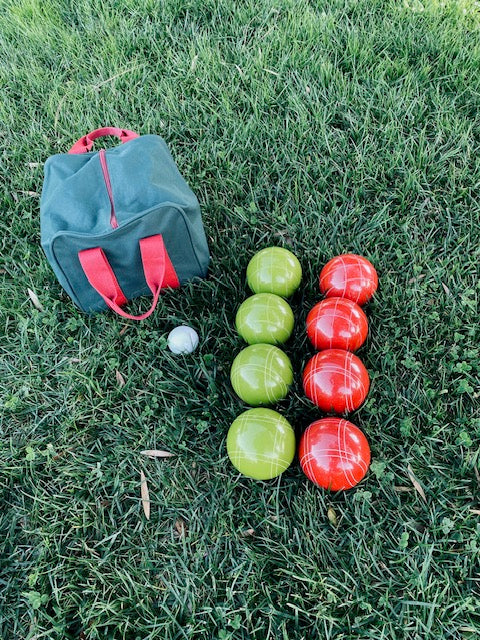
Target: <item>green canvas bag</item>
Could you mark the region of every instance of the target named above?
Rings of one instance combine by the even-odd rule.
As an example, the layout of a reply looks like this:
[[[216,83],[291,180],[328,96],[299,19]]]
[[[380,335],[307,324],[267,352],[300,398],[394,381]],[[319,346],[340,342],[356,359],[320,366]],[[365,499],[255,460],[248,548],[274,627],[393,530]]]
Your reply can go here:
[[[109,308],[124,317],[137,320],[145,319],[154,311],[161,289],[178,286],[191,279],[206,276],[209,262],[209,253],[198,201],[179,172],[164,140],[156,135],[139,135],[129,130],[107,127],[92,132],[76,142],[67,154],[57,154],[47,158],[40,205],[41,245],[60,283],[76,305],[86,312],[100,311]],[[126,313],[122,308],[129,300],[146,294],[153,295],[152,307],[146,313],[136,316]],[[107,135],[118,136],[123,144],[117,147],[92,151],[94,139]]]

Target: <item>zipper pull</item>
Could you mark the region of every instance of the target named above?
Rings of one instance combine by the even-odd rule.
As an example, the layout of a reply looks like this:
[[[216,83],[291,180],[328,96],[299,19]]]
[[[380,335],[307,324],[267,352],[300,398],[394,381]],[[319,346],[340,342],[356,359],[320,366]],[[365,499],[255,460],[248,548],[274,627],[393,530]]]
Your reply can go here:
[[[107,191],[111,206],[110,219],[110,224],[114,229],[118,228],[118,221],[116,217],[113,194],[110,177],[107,164],[106,157],[105,149],[99,149],[99,157],[103,175]]]

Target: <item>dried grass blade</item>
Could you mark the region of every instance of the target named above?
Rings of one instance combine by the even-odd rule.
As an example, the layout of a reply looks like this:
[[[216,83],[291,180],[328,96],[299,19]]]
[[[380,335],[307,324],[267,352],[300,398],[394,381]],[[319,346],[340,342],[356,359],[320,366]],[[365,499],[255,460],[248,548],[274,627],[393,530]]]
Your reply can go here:
[[[42,312],[44,311],[44,308],[35,292],[29,288],[27,288],[28,294],[31,301],[36,309]]]
[[[427,501],[425,493],[422,487],[416,478],[414,474],[410,464],[409,464],[407,468],[408,474],[411,481],[414,487],[426,504]]]
[[[153,458],[163,458],[172,457],[175,455],[174,454],[167,451],[161,450],[144,450],[140,453],[148,457]]]
[[[142,504],[145,516],[149,521],[150,517],[150,503],[149,492],[147,482],[143,471],[141,471],[141,494]]]

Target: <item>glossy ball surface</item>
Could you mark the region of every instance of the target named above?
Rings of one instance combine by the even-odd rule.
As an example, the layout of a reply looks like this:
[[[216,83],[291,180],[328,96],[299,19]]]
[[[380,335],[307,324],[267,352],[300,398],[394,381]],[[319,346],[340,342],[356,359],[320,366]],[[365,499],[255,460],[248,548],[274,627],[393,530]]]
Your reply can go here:
[[[250,261],[247,267],[247,284],[254,293],[272,293],[284,297],[288,297],[292,295],[300,285],[302,274],[301,266],[298,260],[294,254],[288,250],[280,247],[268,247],[255,254]]]
[[[307,335],[315,349],[320,350],[336,348],[352,351],[356,351],[365,342],[368,332],[368,320],[361,307],[347,298],[332,298],[323,299],[313,307],[307,316],[306,323]]]
[[[230,374],[231,382],[234,390],[243,401],[253,406],[272,404],[286,397],[290,386],[293,381],[293,372],[290,360],[284,352],[275,346],[266,344],[255,344],[247,347],[240,352],[233,361]]]
[[[229,429],[227,437],[227,453],[234,467],[243,474],[254,479],[265,480],[273,478],[279,475],[289,467],[294,457],[296,445],[294,431],[290,424],[282,415],[270,409],[260,408],[254,408],[246,411],[236,418]]]
[[[372,264],[364,257],[354,254],[343,254],[332,259],[324,266],[320,274],[320,291],[327,297],[341,297],[349,299],[361,306],[367,302],[373,295],[377,289],[378,285],[378,276],[376,271]]]
[[[369,444],[363,432],[352,423],[344,419],[331,417],[319,420],[314,422],[306,429],[301,438],[299,446],[299,459],[302,470],[309,479],[320,487],[334,491],[350,489],[363,479],[369,467],[371,456]]]
[[[274,294],[266,293],[260,293],[247,298],[240,306],[237,312],[235,322],[238,333],[248,344],[281,344],[287,341],[291,334],[294,326],[294,317],[291,307],[283,298]]]
[[[345,414],[354,410],[361,406],[368,394],[370,383],[367,370],[359,358],[350,352],[338,349],[330,349],[315,354],[306,365],[303,375],[303,386],[307,397],[325,413]]]

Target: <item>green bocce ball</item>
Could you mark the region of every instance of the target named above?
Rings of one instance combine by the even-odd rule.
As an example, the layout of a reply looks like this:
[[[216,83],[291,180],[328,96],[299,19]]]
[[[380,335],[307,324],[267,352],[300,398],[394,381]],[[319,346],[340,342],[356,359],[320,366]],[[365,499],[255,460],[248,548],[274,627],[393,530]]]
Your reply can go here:
[[[240,306],[237,312],[235,322],[239,335],[250,345],[259,343],[270,344],[282,344],[287,341],[291,334],[294,326],[294,315],[290,306],[283,298],[274,294],[266,293],[260,293],[247,298]]]
[[[293,381],[293,369],[289,358],[282,350],[272,345],[264,344],[256,344],[247,347],[240,352],[233,361],[230,374],[231,383],[238,396],[245,402],[253,406],[272,404],[286,397],[290,386]]]
[[[299,286],[302,278],[302,271],[300,263],[294,254],[289,250],[279,247],[268,247],[255,254],[250,261],[247,267],[247,284],[254,293],[272,293],[286,298],[291,296]]]
[[[289,422],[277,412],[267,408],[254,408],[246,411],[236,418],[229,429],[227,436],[227,453],[234,467],[244,475],[259,480],[267,480],[278,476],[289,467],[294,457],[296,446],[294,431]]]

